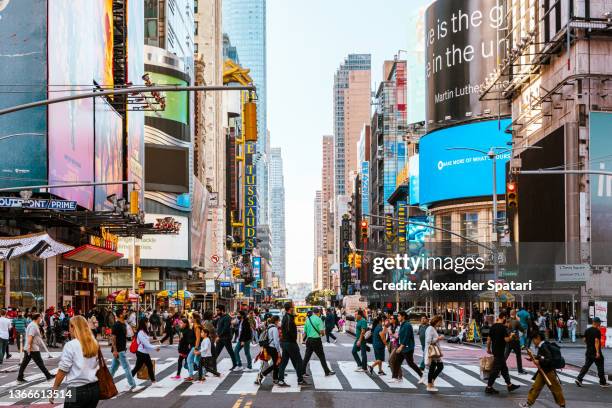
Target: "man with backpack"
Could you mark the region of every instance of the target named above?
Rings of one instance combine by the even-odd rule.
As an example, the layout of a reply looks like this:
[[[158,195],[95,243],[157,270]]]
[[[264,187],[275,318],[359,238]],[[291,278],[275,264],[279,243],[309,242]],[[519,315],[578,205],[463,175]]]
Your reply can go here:
[[[320,316],[321,314],[321,309],[317,307],[313,309],[313,314],[307,318],[304,326],[304,330],[306,338],[306,348],[303,361],[304,373],[306,370],[313,351],[319,359],[326,376],[334,375],[336,373],[330,369],[327,364],[322,342],[321,335],[325,333],[324,323]]]
[[[593,325],[585,331],[584,340],[586,344],[585,363],[575,381],[577,386],[582,387],[582,380],[593,363],[596,365],[601,387],[608,387],[609,385],[606,379],[604,371],[604,358],[601,345],[601,330],[600,332],[601,320],[598,316],[593,319]]]
[[[529,391],[527,401],[520,404],[520,407],[525,408],[531,407],[535,402],[545,384],[548,386],[556,402],[560,407],[565,407],[565,401],[561,385],[555,370],[565,367],[565,361],[561,355],[559,346],[555,343],[546,342],[541,331],[533,334],[532,340],[534,345],[538,350],[537,354],[533,360],[538,369],[533,377],[534,383]],[[544,375],[550,381],[550,385],[548,385]]]

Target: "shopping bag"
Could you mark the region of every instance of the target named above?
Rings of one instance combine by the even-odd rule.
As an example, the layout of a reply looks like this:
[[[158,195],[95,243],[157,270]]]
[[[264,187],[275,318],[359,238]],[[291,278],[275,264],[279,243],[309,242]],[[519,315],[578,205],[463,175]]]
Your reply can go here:
[[[144,365],[138,370],[137,374],[137,378],[142,380],[146,380],[150,379],[149,376],[149,374],[146,365]],[[155,372],[156,366],[156,360],[152,360],[153,371],[154,370]]]

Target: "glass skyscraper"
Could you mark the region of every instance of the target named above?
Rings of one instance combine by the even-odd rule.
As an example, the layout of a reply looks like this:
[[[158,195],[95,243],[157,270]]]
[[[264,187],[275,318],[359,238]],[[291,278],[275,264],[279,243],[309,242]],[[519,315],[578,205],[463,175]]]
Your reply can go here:
[[[272,148],[270,153],[269,172],[270,179],[269,182],[270,189],[269,193],[270,201],[270,223],[272,238],[272,270],[274,275],[278,277],[281,287],[285,287],[286,266],[285,245],[285,195],[282,157],[280,148]]]
[[[240,64],[245,68],[250,69],[250,74],[257,89],[257,101],[258,133],[257,151],[259,159],[257,163],[257,186],[259,205],[259,224],[268,224],[268,170],[267,172],[269,150],[267,132],[267,92],[266,83],[267,79],[266,64],[266,0],[223,0],[223,32],[228,34],[231,44],[235,47],[240,58]]]

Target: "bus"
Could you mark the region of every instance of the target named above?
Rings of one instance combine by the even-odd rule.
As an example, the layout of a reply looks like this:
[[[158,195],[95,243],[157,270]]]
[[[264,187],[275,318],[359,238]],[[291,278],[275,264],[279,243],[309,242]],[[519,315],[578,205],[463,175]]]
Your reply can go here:
[[[279,309],[284,310],[284,306],[286,302],[292,303],[292,300],[288,298],[276,298],[273,300],[273,304],[275,308]]]

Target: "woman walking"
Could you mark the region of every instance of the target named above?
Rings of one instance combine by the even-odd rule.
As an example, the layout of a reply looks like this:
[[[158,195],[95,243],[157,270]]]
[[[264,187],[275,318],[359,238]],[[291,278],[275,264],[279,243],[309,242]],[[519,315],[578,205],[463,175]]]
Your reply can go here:
[[[195,338],[193,331],[189,326],[189,321],[184,317],[179,323],[179,335],[180,337],[178,347],[178,352],[179,354],[177,371],[176,376],[172,377],[172,378],[177,380],[182,379],[180,375],[183,365],[188,357],[193,347],[194,342]]]
[[[70,320],[69,327],[70,334],[73,339],[64,345],[53,387],[55,393],[65,379],[71,395],[64,404],[64,408],[85,408],[96,407],[99,401],[99,386],[96,374],[99,367],[98,354],[99,346],[86,319],[81,316],[76,316]],[[53,396],[49,402],[53,404]]]
[[[378,375],[386,375],[382,368],[382,364],[385,359],[385,349],[387,344],[386,340],[386,336],[382,322],[380,317],[376,317],[373,322],[372,333],[372,343],[374,351],[375,358],[375,362],[369,367],[370,374],[373,374],[374,368],[378,366]]]
[[[196,360],[199,362],[199,353],[195,354],[199,351],[201,339],[202,325],[200,314],[195,311],[192,315],[192,330],[194,334],[194,338],[193,347],[190,351],[187,358],[187,365],[189,376],[185,381],[194,381],[194,376]]]
[[[134,367],[132,370],[132,374],[134,377],[143,366],[147,367],[149,378],[154,385],[156,383],[154,367],[149,352],[154,351],[159,352],[160,348],[151,345],[148,333],[148,319],[145,317],[139,321],[137,335],[138,349],[136,353],[136,362]]]
[[[427,392],[435,392],[439,390],[434,386],[435,380],[443,370],[443,365],[441,353],[436,355],[435,348],[430,349],[431,346],[438,346],[440,340],[442,340],[445,336],[439,335],[436,328],[442,323],[442,316],[436,315],[431,319],[430,324],[425,333],[425,352],[427,353],[426,362],[426,366],[429,367],[428,374]]]
[[[269,373],[273,371],[273,383],[278,384],[278,375],[281,358],[280,359],[281,351],[279,328],[280,317],[276,315],[270,318],[266,331],[262,336],[262,340],[268,343],[264,347],[268,355],[270,356],[272,363],[268,368],[258,374],[255,384],[260,385]]]

